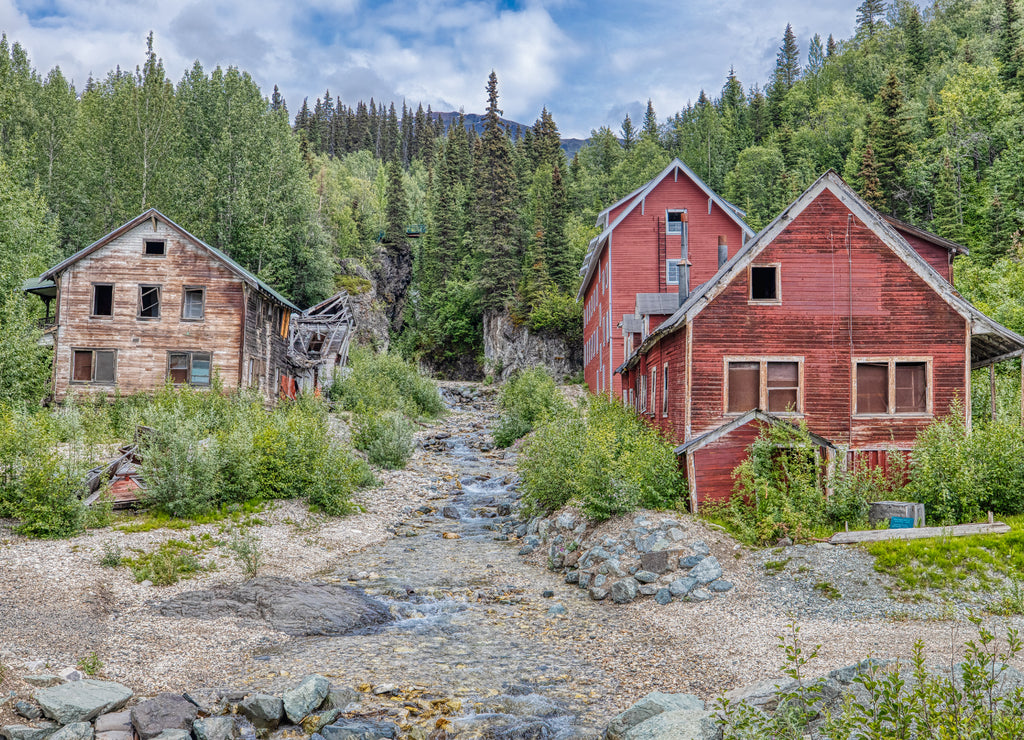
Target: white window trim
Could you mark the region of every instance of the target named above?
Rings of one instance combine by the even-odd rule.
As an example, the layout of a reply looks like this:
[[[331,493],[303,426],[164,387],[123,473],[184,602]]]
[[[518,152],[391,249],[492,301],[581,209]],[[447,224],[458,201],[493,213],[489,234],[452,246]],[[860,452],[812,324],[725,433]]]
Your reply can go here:
[[[665,235],[681,235],[682,231],[681,221],[680,223],[680,230],[676,231],[669,230],[669,214],[679,213],[680,214],[687,214],[687,209],[666,209],[665,214]]]
[[[736,411],[729,411],[728,407],[729,395],[729,364],[735,362],[759,363],[759,401],[758,406],[761,410],[776,416],[791,418],[802,418],[805,413],[804,397],[805,393],[804,356],[724,356],[723,361],[723,392],[722,407],[724,416],[737,417],[750,410]],[[767,362],[792,362],[798,363],[797,411],[793,412],[785,411],[768,411]]]
[[[853,418],[858,419],[927,418],[931,418],[933,414],[933,358],[924,356],[863,356],[853,358],[851,365],[851,406],[854,410]],[[870,363],[875,364],[888,363],[888,400],[887,405],[891,412],[883,414],[872,414],[860,413],[856,412],[857,394],[857,365],[863,363]],[[924,363],[926,367],[926,412],[904,412],[896,413],[895,408],[895,365],[902,363]]]
[[[649,370],[650,382],[650,389],[649,412],[652,418],[656,415],[657,403],[657,367],[655,366]]]
[[[679,263],[683,260],[679,258],[670,258],[665,260],[665,279],[666,285],[678,285],[679,281],[678,280],[679,273],[678,268]],[[672,264],[676,264],[676,280],[670,280],[670,268]]]

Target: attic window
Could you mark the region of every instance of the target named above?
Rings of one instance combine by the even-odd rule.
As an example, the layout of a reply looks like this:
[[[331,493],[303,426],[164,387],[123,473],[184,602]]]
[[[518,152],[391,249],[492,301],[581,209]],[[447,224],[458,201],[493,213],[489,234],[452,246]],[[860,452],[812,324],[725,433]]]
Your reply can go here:
[[[144,254],[147,256],[165,256],[166,254],[164,240],[156,240],[148,239],[144,241]]]
[[[779,281],[779,265],[767,265],[765,266],[751,266],[749,274],[750,290],[750,301],[776,302],[780,300]]]
[[[686,220],[686,210],[668,210],[666,213],[666,234],[682,234],[682,225]]]

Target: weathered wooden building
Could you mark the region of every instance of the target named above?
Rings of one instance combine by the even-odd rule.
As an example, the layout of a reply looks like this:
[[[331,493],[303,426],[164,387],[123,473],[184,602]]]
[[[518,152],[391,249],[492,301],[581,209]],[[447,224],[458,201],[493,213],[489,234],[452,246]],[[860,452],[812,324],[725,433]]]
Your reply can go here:
[[[725,259],[734,255],[754,232],[744,223],[741,211],[717,195],[679,159],[674,159],[657,177],[599,213],[597,221],[601,233],[591,242],[580,273],[583,278],[577,297],[584,305],[584,377],[592,392],[621,394],[620,378],[613,372],[630,352],[634,333],[652,330],[678,307],[679,276],[686,273],[694,284],[710,279]]]
[[[54,325],[50,330],[54,345],[52,388],[55,399],[60,401],[70,392],[122,394],[156,390],[168,382],[207,388],[217,376],[224,388],[256,387],[270,400],[292,384],[293,369],[287,364],[288,341],[293,315],[301,313],[295,305],[222,252],[204,243],[155,209],[150,209],[48,270],[30,289],[55,303]]]
[[[909,450],[919,432],[937,416],[947,413],[958,398],[970,424],[970,371],[1022,354],[1024,339],[983,314],[959,295],[950,283],[953,255],[963,248],[916,228],[880,216],[831,171],[821,177],[768,226],[693,290],[683,284],[683,304],[645,338],[619,368],[627,401],[678,442],[694,510],[703,500],[727,498],[733,490],[732,474],[763,423],[804,420],[828,457],[845,447],[850,457],[876,464],[892,449]]]

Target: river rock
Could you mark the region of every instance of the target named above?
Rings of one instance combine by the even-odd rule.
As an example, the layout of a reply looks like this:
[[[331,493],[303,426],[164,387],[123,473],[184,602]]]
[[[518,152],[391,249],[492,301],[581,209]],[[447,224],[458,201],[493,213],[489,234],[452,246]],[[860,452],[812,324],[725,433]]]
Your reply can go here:
[[[564,580],[566,584],[575,584],[579,582],[579,571],[575,570],[571,570],[566,572]]]
[[[775,710],[779,701],[778,693],[792,690],[795,683],[792,679],[784,678],[766,679],[749,685],[732,689],[724,694],[724,698],[735,704],[741,702],[765,711],[770,712]]]
[[[267,694],[253,694],[246,697],[238,706],[238,712],[244,716],[258,729],[263,729],[272,731],[277,728],[284,713],[283,702],[281,698]]]
[[[700,584],[707,584],[721,577],[723,573],[721,566],[714,556],[707,556],[691,570],[689,575],[697,580]]]
[[[699,602],[706,601],[713,598],[713,594],[705,588],[696,588],[687,595],[686,599],[690,601]]]
[[[131,722],[141,740],[150,740],[168,729],[189,729],[197,716],[198,708],[182,696],[169,693],[163,693],[153,698],[141,702],[131,709]]]
[[[103,714],[96,718],[94,728],[96,733],[111,732],[132,732],[131,710]]]
[[[85,679],[43,689],[37,692],[34,697],[46,715],[63,725],[75,722],[90,721],[101,714],[119,709],[124,706],[133,695],[131,690],[117,683],[92,679]]]
[[[651,692],[623,712],[612,719],[606,730],[606,740],[621,740],[629,730],[651,718],[665,712],[678,711],[698,711],[704,709],[704,703],[697,696],[686,694],[671,694],[659,692]]]
[[[603,588],[594,586],[589,588],[589,594],[590,598],[596,601],[600,601],[604,599],[608,596],[608,591]]]
[[[698,540],[691,543],[691,549],[697,554],[706,557],[710,555],[710,549],[708,545],[702,541]]]
[[[285,692],[283,696],[283,706],[285,714],[291,722],[297,724],[307,715],[313,712],[323,703],[330,691],[330,683],[326,678],[316,675],[311,675],[304,678],[302,682],[295,688]]]
[[[669,584],[668,588],[671,594],[676,597],[683,597],[690,593],[697,585],[697,580],[692,577],[685,577],[673,581]]]
[[[442,507],[441,514],[442,518],[455,519],[461,519],[461,515],[457,507],[449,505]]]
[[[44,688],[60,684],[62,681],[60,677],[54,674],[29,674],[22,677],[22,681],[34,687]]]
[[[324,703],[323,707],[333,709],[337,708],[346,709],[353,704],[358,704],[362,699],[362,694],[351,688],[347,687],[332,687]]]
[[[659,585],[654,583],[639,584],[638,591],[639,595],[646,596],[654,596],[660,589]]]
[[[611,589],[611,598],[617,603],[621,604],[630,602],[636,598],[638,591],[638,586],[637,581],[632,578],[624,578],[612,584]]]
[[[593,587],[603,588],[608,579],[606,574],[598,574],[593,577],[591,583]]]
[[[391,722],[350,721],[342,724],[329,725],[323,728],[320,734],[325,740],[378,740],[382,738],[398,738],[399,728]]]
[[[267,624],[273,628],[294,636],[325,635],[342,635],[354,630],[390,621],[392,616],[387,606],[351,587],[318,582],[299,582],[280,577],[261,576],[243,583],[218,585],[207,590],[186,592],[157,605],[156,609],[159,614],[180,618],[209,619],[231,616]]]
[[[192,740],[192,736],[190,730],[174,729],[166,729],[154,738],[153,740]]]
[[[647,570],[640,570],[633,576],[636,580],[642,583],[652,583],[658,579],[658,574]]]
[[[231,740],[238,737],[239,733],[233,719],[229,715],[199,719],[194,722],[192,729],[197,740]]]
[[[655,594],[655,601],[661,605],[666,605],[672,601],[672,593],[666,588],[660,588]]]
[[[675,570],[675,564],[678,560],[678,550],[661,550],[659,551],[643,553],[640,555],[641,566],[644,570],[659,574],[667,573]]]
[[[733,584],[729,581],[722,579],[711,582],[708,589],[715,593],[725,593],[733,588]]]
[[[691,569],[700,563],[704,558],[704,556],[696,555],[690,555],[679,559],[679,566],[683,569]]]
[[[48,737],[51,740],[92,740],[94,736],[93,725],[89,722],[77,722],[66,725]]]
[[[714,712],[706,711],[681,710],[663,712],[635,726],[622,736],[622,740],[694,740],[721,740],[723,733],[722,728],[718,723]]]
[[[585,571],[578,571],[577,584],[582,588],[586,588],[590,585],[591,574]]]
[[[20,716],[26,719],[33,720],[40,718],[42,716],[42,712],[39,707],[29,702],[20,700],[15,702],[14,707],[15,712]]]
[[[45,740],[56,731],[57,726],[38,727],[32,727],[25,725],[8,725],[0,727],[0,736],[8,740]]]

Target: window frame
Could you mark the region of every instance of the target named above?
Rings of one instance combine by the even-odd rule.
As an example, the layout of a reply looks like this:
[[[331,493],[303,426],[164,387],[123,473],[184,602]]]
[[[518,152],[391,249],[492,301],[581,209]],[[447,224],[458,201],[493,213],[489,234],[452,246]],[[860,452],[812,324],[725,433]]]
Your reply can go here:
[[[678,286],[679,282],[679,266],[682,261],[681,258],[667,258],[665,261],[665,281],[666,285],[674,285]],[[670,266],[675,263],[676,269],[676,280],[670,280]]]
[[[668,418],[668,405],[669,389],[668,378],[669,364],[665,362],[662,369],[662,418]]]
[[[656,365],[649,369],[649,382],[650,386],[649,390],[650,394],[649,405],[649,413],[652,418],[656,416],[657,404],[657,375],[658,369]]]
[[[196,285],[183,285],[182,290],[181,311],[180,320],[188,322],[201,322],[205,320],[205,302],[206,286]],[[199,292],[201,295],[201,316],[197,317],[192,317],[186,316],[187,297],[190,292]]]
[[[176,387],[189,386],[201,388],[206,388],[212,385],[214,367],[213,362],[213,352],[200,350],[168,350],[166,354],[165,380],[170,382]],[[171,377],[171,360],[174,355],[183,355],[187,357],[186,380],[184,383],[175,382]],[[198,383],[192,380],[194,357],[198,355],[207,357],[209,364],[209,372],[208,379],[205,383],[201,382]]]
[[[858,419],[925,418],[933,417],[933,358],[924,356],[856,356],[851,361],[851,397],[852,417]],[[859,364],[887,364],[887,413],[860,413],[857,409],[857,368]],[[926,402],[926,411],[896,412],[896,366],[902,364],[925,364]]]
[[[69,364],[69,383],[77,385],[92,385],[117,386],[117,372],[118,350],[113,348],[71,347],[71,360]],[[113,355],[112,370],[112,379],[108,381],[95,379],[97,366],[96,357],[96,352],[108,352]],[[75,379],[75,362],[76,354],[81,352],[88,352],[92,353],[91,367],[91,380],[81,380]]]
[[[146,258],[165,258],[167,255],[167,240],[163,238],[144,238],[142,256]],[[159,253],[153,253],[148,251],[149,244],[156,244],[158,243],[162,245],[162,251]]]
[[[143,321],[159,321],[162,317],[162,312],[163,292],[161,284],[139,284],[138,301],[136,319]],[[156,316],[142,316],[143,306],[143,292],[148,289],[156,289],[157,294]]]
[[[753,263],[747,266],[748,300],[748,304],[753,305],[780,305],[782,301],[781,278],[781,263],[776,262],[774,263]],[[773,268],[775,271],[775,298],[771,299],[755,299],[753,296],[753,270],[760,268]]]
[[[680,226],[679,230],[670,230],[669,226],[670,222],[669,217],[670,214],[680,214],[686,216],[688,212],[687,209],[675,209],[667,208],[665,211],[665,232],[666,236],[679,236],[681,237],[683,229],[682,224],[686,222],[686,219],[682,219],[678,222]]]
[[[114,305],[115,283],[103,282],[95,282],[91,284],[90,319],[108,320],[113,319],[114,313]],[[111,289],[110,300],[110,314],[99,314],[95,312],[96,306],[96,287],[108,287]]]
[[[805,389],[804,356],[723,356],[723,392],[722,407],[724,416],[737,417],[751,410],[729,411],[729,369],[730,363],[759,363],[758,390],[758,409],[776,416],[791,418],[802,418],[805,413]],[[768,363],[796,363],[798,367],[797,384],[797,402],[795,411],[768,411]]]

